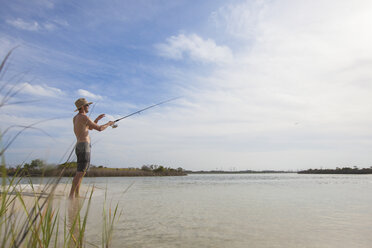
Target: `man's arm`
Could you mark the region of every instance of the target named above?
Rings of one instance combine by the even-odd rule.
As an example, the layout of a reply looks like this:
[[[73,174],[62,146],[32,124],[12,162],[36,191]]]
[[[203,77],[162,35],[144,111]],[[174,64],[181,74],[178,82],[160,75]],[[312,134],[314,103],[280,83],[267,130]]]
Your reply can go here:
[[[94,129],[98,131],[102,131],[106,129],[108,127],[113,125],[115,123],[112,121],[110,121],[103,125],[99,125],[94,122],[88,117],[87,116],[87,120],[86,124],[90,130]]]
[[[94,122],[97,123],[98,123],[99,120],[105,117],[105,114],[102,114],[100,115],[96,118]]]
[[[98,116],[94,121],[94,123],[96,123],[97,124],[99,120],[105,117],[105,114],[102,114]],[[88,129],[91,130],[94,128],[88,126]]]

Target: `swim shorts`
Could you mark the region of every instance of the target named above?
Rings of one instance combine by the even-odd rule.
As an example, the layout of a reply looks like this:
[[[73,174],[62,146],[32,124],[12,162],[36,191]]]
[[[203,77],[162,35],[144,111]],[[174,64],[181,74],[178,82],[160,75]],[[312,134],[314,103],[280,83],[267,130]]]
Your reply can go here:
[[[76,146],[75,150],[77,158],[77,171],[80,172],[85,172],[89,166],[90,162],[90,156],[91,148],[90,143],[86,142],[80,142],[76,144]]]

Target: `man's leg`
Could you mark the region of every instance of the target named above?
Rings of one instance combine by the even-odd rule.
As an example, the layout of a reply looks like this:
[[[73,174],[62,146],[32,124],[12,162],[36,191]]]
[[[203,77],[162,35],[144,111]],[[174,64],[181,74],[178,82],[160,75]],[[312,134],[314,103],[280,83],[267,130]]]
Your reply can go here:
[[[73,180],[71,189],[70,194],[70,198],[74,198],[74,196],[79,196],[80,185],[82,181],[82,179],[85,174],[85,173],[89,166],[90,160],[90,144],[86,142],[76,143],[76,148],[75,150],[77,158],[77,169],[76,174]]]
[[[80,186],[83,178],[85,174],[85,172],[78,172],[82,174],[80,175],[79,176],[77,182],[76,188],[75,191],[75,197],[79,197]]]
[[[79,191],[81,182],[83,177],[85,173],[86,172],[81,172],[77,171],[72,182],[72,184],[69,198],[74,198],[75,196],[79,196]]]

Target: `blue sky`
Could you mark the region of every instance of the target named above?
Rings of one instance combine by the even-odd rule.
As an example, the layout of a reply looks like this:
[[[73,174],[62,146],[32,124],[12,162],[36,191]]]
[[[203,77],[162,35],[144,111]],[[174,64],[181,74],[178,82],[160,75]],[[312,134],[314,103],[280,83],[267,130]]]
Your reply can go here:
[[[61,162],[73,143],[72,120],[75,100],[82,96],[96,103],[92,112],[92,118],[106,112],[108,121],[158,102],[177,96],[183,96],[178,100],[122,121],[119,128],[92,134],[93,151],[92,164],[119,167],[139,167],[145,164],[157,164],[194,170],[222,169],[227,170],[264,169],[293,170],[315,167],[333,168],[337,166],[370,167],[372,145],[371,124],[372,90],[370,65],[372,61],[372,4],[368,1],[297,1],[291,0],[209,1],[65,1],[32,0],[28,1],[4,1],[0,10],[0,56],[4,57],[10,49],[16,47],[1,80],[7,89],[13,86],[22,90],[11,101],[36,100],[25,104],[10,105],[1,108],[1,131],[12,125],[26,125],[51,118],[58,118],[38,125],[48,136],[38,130],[26,130],[6,153],[6,160],[10,165],[40,157],[51,163]],[[17,131],[14,129],[3,138],[4,144]]]

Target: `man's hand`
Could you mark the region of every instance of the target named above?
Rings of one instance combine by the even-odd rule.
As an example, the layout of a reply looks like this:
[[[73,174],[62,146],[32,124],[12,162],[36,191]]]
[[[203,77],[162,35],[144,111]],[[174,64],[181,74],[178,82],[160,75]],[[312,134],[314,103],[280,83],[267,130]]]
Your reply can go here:
[[[95,120],[95,123],[98,123],[98,121],[105,117],[105,114],[103,114],[99,115]]]
[[[110,126],[112,126],[116,123],[113,121],[109,121],[108,124]]]

